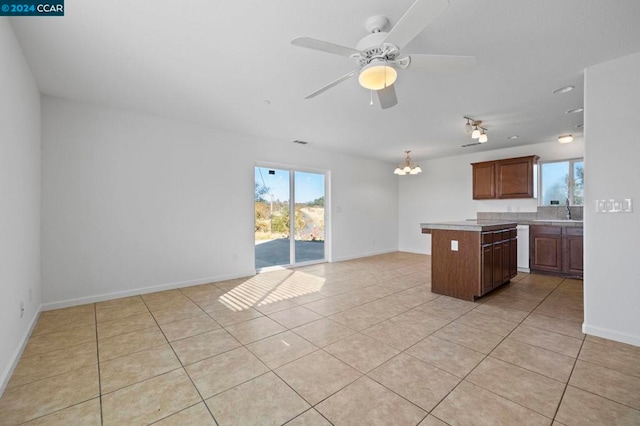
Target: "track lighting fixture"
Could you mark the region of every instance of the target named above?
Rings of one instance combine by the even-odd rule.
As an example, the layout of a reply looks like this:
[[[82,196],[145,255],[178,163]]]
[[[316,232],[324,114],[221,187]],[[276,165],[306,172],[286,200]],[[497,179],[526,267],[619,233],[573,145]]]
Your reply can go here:
[[[422,172],[422,170],[419,165],[412,163],[409,155],[410,151],[406,149],[406,157],[404,165],[400,165],[394,170],[394,174],[401,175],[406,175],[408,174],[413,175],[418,174]]]
[[[466,134],[470,134],[473,130],[473,127],[471,123],[469,118],[467,118],[467,123],[465,125],[465,132]]]
[[[465,125],[465,131],[467,134],[471,133],[471,138],[478,141],[480,143],[484,143],[488,141],[487,128],[482,126],[482,120],[475,120],[469,117],[465,116],[463,118],[467,120],[467,122]]]

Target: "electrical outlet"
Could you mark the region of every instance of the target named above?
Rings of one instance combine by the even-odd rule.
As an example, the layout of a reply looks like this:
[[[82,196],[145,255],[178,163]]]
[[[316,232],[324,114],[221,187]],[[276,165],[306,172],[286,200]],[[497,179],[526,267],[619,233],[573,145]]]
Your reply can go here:
[[[458,241],[456,240],[451,240],[451,250],[454,251],[458,251]]]
[[[21,301],[20,304],[20,318],[22,318],[24,314],[24,302]]]

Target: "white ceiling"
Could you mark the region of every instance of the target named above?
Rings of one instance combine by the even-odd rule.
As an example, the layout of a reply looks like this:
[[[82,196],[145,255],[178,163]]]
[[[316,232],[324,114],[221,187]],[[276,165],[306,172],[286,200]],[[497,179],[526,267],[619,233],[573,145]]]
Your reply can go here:
[[[107,105],[196,122],[207,126],[264,137],[266,142],[304,140],[320,148],[343,151],[393,162],[402,160],[404,149],[411,149],[413,159],[424,159],[555,140],[559,134],[581,135],[582,114],[565,114],[566,110],[583,106],[583,70],[588,66],[640,51],[640,0],[451,0],[449,7],[402,52],[477,56],[477,65],[469,72],[440,74],[411,70],[401,71],[396,86],[399,105],[385,110],[369,105],[370,92],[360,87],[355,77],[308,101],[303,97],[358,66],[351,59],[292,46],[290,40],[298,36],[307,36],[351,47],[367,34],[363,23],[369,16],[383,14],[395,25],[414,0],[227,1],[191,0],[179,2],[164,0],[66,0],[64,18],[12,18],[12,24],[43,94]],[[463,131],[463,114],[485,121],[490,141],[482,146],[460,148],[471,140]],[[565,85],[575,85],[577,89],[565,95],[553,95],[552,90]],[[512,134],[520,135],[516,141],[505,139]]]

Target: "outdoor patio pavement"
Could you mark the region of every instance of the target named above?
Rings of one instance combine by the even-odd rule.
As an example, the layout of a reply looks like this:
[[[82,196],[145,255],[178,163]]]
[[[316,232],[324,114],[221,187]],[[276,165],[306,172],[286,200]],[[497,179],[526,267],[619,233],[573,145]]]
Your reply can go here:
[[[255,263],[256,269],[272,266],[281,265],[288,265],[290,262],[289,256],[290,252],[290,241],[287,237],[263,242],[257,242],[255,249]],[[310,241],[296,240],[295,247],[295,257],[297,263],[308,261],[324,259],[324,241]]]

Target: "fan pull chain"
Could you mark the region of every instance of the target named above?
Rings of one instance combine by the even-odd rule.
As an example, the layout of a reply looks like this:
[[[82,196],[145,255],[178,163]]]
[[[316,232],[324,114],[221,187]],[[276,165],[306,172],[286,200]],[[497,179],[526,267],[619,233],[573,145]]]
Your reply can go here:
[[[373,90],[371,90],[370,93],[370,101],[369,105],[372,106],[373,106]]]

